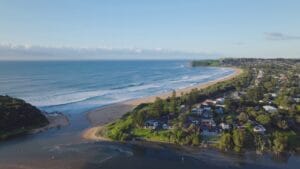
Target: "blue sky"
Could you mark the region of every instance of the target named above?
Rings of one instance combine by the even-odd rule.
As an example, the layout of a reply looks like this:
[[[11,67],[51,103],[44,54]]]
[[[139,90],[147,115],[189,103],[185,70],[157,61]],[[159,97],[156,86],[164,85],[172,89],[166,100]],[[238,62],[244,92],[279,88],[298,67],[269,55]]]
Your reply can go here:
[[[83,0],[0,0],[0,59],[34,59],[54,57],[52,53],[57,53],[56,59],[73,59],[61,50],[65,49],[68,51],[82,49],[88,50],[87,55],[90,51],[97,49],[99,56],[94,53],[94,58],[105,58],[102,51],[119,52],[125,50],[135,53],[139,53],[139,58],[151,58],[151,55],[143,56],[143,50],[152,51],[156,54],[164,50],[158,58],[176,58],[182,56],[182,58],[214,57],[300,57],[300,14],[299,10],[300,0]],[[84,55],[84,50],[77,57],[84,59],[89,57]],[[132,58],[129,54],[123,58]],[[168,55],[164,56],[167,50]],[[35,52],[37,47],[39,52]],[[177,51],[178,56],[174,56]]]

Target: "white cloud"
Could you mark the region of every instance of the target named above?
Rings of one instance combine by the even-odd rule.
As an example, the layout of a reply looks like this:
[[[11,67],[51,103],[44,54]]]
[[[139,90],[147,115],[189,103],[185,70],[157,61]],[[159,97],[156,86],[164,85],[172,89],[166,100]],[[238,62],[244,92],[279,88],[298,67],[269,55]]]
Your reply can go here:
[[[278,32],[267,32],[264,34],[266,39],[269,40],[300,40],[300,36],[290,35],[285,34]]]
[[[121,49],[104,47],[90,48],[86,47],[82,48],[78,48],[66,46],[57,47],[45,46],[21,45],[5,44],[1,43],[0,46],[0,60],[73,60],[104,59],[108,60],[127,59],[192,59],[211,58],[215,58],[222,55],[214,53],[198,53],[178,51],[168,50],[159,48],[155,49],[141,49],[137,48],[125,49]]]

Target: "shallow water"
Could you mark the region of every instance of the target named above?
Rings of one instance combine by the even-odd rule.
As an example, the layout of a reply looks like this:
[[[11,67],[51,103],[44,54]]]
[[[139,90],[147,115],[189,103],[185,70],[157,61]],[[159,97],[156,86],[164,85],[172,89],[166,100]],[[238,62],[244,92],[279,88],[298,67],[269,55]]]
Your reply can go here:
[[[85,143],[77,143],[61,145],[53,147],[45,147],[43,153],[32,153],[20,158],[18,155],[7,160],[0,158],[0,167],[6,167],[13,164],[16,167],[28,167],[32,169],[38,169],[42,168],[51,169],[65,169],[69,168],[76,169],[108,169],[131,168],[137,169],[141,168],[148,169],[173,169],[180,168],[191,169],[196,168],[219,169],[223,168],[234,169],[297,169],[300,163],[299,157],[293,156],[287,157],[281,160],[275,159],[270,155],[257,155],[253,152],[249,152],[241,155],[228,153],[224,154],[214,150],[206,149],[190,153],[166,146],[155,147],[151,146],[140,146],[127,144],[103,142],[91,143]]]

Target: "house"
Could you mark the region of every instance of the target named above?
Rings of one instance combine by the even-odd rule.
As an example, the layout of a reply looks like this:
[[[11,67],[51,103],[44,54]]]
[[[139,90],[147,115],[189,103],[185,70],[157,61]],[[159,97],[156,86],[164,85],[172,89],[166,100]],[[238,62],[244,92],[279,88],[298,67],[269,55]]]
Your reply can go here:
[[[211,109],[211,105],[210,107],[209,105],[204,103],[205,104],[201,104],[200,107],[201,109],[202,107],[203,111],[211,111],[212,107]]]
[[[277,96],[277,94],[275,93],[270,93],[271,97],[276,98]]]
[[[284,74],[280,74],[280,76],[279,80],[282,82],[286,82],[288,79]]]
[[[218,125],[223,129],[221,130],[229,130],[230,128],[229,124],[223,123],[223,122]]]
[[[263,77],[264,73],[262,70],[259,70],[257,77],[255,81],[255,84],[256,86],[259,85],[260,82]]]
[[[192,123],[196,125],[200,124],[199,123],[199,121],[197,120],[192,120]]]
[[[261,79],[263,76],[264,72],[261,70],[259,70],[257,77],[257,79]]]
[[[294,100],[296,103],[300,103],[300,98],[294,98]]]
[[[163,129],[166,130],[172,128],[167,124],[165,122],[162,126]]]
[[[255,106],[254,108],[257,112],[258,110],[259,112],[260,108],[259,106]]]
[[[201,128],[205,128],[203,129],[207,128],[212,129],[210,128],[216,127],[216,125],[215,121],[211,118],[209,119],[201,119]]]
[[[213,116],[214,115],[210,112],[212,111],[203,111],[201,115],[202,118],[212,118]]]
[[[192,114],[197,115],[201,115],[203,111],[203,109],[201,108],[193,108],[191,112]]]
[[[236,124],[235,127],[240,130],[245,130],[245,125]]]
[[[197,114],[198,110],[197,108],[192,108],[191,113],[193,114]]]
[[[216,99],[216,104],[224,104],[225,99],[222,97]]]
[[[241,98],[239,93],[240,92],[236,91],[232,93],[231,97],[234,99],[240,99]]]
[[[211,111],[211,107],[207,106],[206,106],[202,109],[206,111]]]
[[[187,119],[187,126],[189,126],[191,124],[199,125],[201,118],[199,117],[192,116],[188,116]]]
[[[144,128],[155,129],[157,129],[159,125],[159,122],[155,120],[147,120],[144,125]]]
[[[216,107],[215,112],[219,114],[223,114],[224,112],[222,107]]]
[[[202,136],[217,136],[218,134],[219,133],[215,130],[210,130],[212,131],[208,130],[203,130],[201,133]]]
[[[269,105],[265,105],[264,107],[263,105],[263,109],[268,112],[271,113],[277,112],[277,108],[274,107]]]
[[[215,105],[216,103],[216,101],[210,99],[206,99],[202,104],[209,105]]]
[[[247,123],[248,123],[252,125],[257,124],[257,122],[255,121],[251,121],[253,120],[248,119]]]
[[[253,129],[254,132],[257,133],[264,134],[266,130],[262,125],[256,125]]]

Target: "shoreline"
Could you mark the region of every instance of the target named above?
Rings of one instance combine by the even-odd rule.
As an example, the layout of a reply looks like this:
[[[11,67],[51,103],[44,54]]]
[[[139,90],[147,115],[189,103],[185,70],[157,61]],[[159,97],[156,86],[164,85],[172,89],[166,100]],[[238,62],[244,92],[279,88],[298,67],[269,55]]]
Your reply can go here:
[[[61,113],[49,113],[51,114],[47,113],[49,114],[45,114],[47,119],[49,120],[49,124],[45,126],[40,128],[34,129],[28,133],[32,134],[39,133],[45,131],[46,131],[53,128],[59,128],[63,127],[68,126],[70,122],[69,121],[68,117]]]
[[[136,99],[129,100],[104,106],[88,112],[87,111],[86,116],[91,126],[91,127],[83,131],[82,136],[82,138],[86,140],[101,141],[109,141],[109,139],[107,138],[100,137],[96,135],[97,132],[102,129],[103,126],[120,118],[126,113],[133,110],[134,108],[140,104],[145,103],[150,103],[152,102],[158,97],[165,99],[171,96],[173,92],[169,91],[171,92],[167,92],[151,96],[148,96]],[[241,74],[243,71],[242,69],[233,67],[229,67],[235,71],[231,74],[222,78],[217,79],[215,80],[200,84],[197,85],[175,90],[177,95],[177,96],[181,96],[183,94],[188,93],[193,89],[198,89],[198,90],[207,88],[208,87],[217,83],[229,80],[234,78]]]

